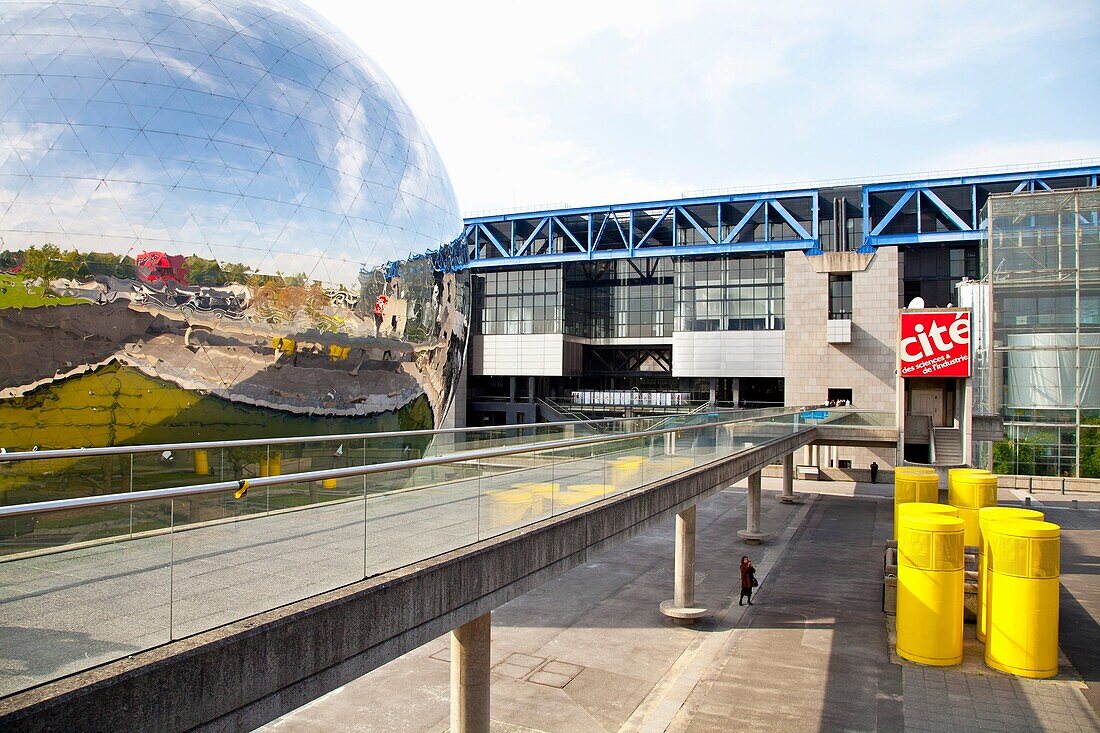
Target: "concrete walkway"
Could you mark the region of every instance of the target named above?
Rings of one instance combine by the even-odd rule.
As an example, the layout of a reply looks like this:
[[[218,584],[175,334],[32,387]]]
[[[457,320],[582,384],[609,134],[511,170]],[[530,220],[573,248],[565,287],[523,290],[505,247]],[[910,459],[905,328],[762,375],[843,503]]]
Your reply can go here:
[[[763,524],[777,538],[762,548],[747,548],[734,534],[745,525],[743,489],[730,488],[698,507],[697,600],[712,612],[692,629],[674,625],[656,610],[672,593],[673,528],[669,521],[495,611],[493,621],[493,730],[520,733],[535,731],[710,731],[753,730],[1100,731],[1100,718],[1088,703],[1097,683],[1095,671],[1083,672],[1093,691],[1069,668],[1051,681],[1018,680],[986,669],[973,642],[964,666],[947,670],[904,664],[890,654],[887,622],[880,609],[882,548],[892,515],[888,486],[798,482],[797,489],[822,491],[801,508],[778,504],[776,492],[765,490]],[[448,639],[443,637],[264,727],[264,731],[446,731],[448,724]],[[1100,579],[1095,565],[1100,545],[1100,503],[1082,502],[1081,508],[1053,518],[1067,528],[1062,578],[1071,599],[1084,616],[1063,615],[1064,651],[1082,665],[1100,645],[1096,624]],[[736,564],[743,553],[752,555],[763,579],[754,607],[737,607]],[[1071,654],[1074,645],[1085,650],[1084,656]]]

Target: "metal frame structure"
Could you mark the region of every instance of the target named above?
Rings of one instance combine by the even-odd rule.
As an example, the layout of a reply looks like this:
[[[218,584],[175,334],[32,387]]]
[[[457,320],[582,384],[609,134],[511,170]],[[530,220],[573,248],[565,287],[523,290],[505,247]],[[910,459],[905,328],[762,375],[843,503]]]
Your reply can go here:
[[[565,262],[677,255],[699,255],[810,249],[817,245],[819,196],[817,190],[798,190],[753,194],[744,194],[489,216],[467,219],[464,237],[470,251],[468,268],[505,265],[554,264]]]
[[[767,192],[734,194],[601,206],[557,209],[466,218],[462,238],[468,250],[468,269],[532,266],[578,261],[645,257],[747,254],[798,250],[820,254],[822,215],[821,199],[844,189],[823,187]],[[857,186],[861,190],[862,230],[860,252],[886,246],[976,241],[981,237],[980,209],[991,194],[1098,186],[1100,164],[1075,167],[915,180]]]

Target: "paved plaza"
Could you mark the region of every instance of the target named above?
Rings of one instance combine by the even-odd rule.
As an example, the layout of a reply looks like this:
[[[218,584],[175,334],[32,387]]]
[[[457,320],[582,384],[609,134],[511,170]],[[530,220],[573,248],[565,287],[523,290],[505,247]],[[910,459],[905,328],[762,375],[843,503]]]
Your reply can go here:
[[[1055,680],[1021,680],[985,668],[970,624],[964,665],[954,668],[929,668],[902,662],[889,649],[890,625],[881,610],[882,549],[892,518],[889,485],[797,482],[808,503],[792,507],[777,502],[778,481],[765,479],[763,524],[775,537],[763,547],[750,548],[736,539],[736,530],[745,526],[743,482],[699,505],[696,597],[711,613],[693,628],[678,626],[658,613],[658,604],[672,595],[672,522],[660,525],[498,609],[493,615],[493,730],[506,732],[715,731],[1100,731],[1100,639],[1096,621],[1100,616],[1100,496],[1082,495],[1076,508],[1064,496],[1035,494],[1035,502],[1063,527],[1062,604],[1063,667]],[[449,690],[448,637],[442,637],[262,728],[267,733],[310,733],[333,730],[356,731],[442,732],[448,729]],[[760,570],[761,586],[754,607],[738,607],[736,565],[742,553],[751,555]],[[1001,503],[1017,502],[1023,497],[1002,491]]]

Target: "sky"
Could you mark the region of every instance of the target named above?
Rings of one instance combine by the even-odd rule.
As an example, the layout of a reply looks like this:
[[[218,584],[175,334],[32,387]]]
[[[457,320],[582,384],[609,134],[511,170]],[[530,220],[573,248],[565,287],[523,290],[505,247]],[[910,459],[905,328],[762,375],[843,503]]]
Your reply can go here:
[[[1100,158],[1100,4],[1095,0],[840,2],[708,0],[559,0],[555,3],[394,1],[304,0],[353,38],[394,80],[439,147],[464,213],[642,201],[722,189],[1047,162]]]

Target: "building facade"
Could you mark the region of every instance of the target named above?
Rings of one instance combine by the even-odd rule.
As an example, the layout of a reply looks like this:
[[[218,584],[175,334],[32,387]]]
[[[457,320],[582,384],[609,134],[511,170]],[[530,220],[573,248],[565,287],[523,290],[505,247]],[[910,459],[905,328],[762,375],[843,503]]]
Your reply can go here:
[[[984,358],[978,398],[984,408],[1004,415],[1006,439],[993,445],[989,459],[998,472],[1052,476],[1100,478],[1100,191],[1092,188],[990,197],[986,209],[986,235],[982,240],[983,286],[992,316],[987,324],[990,337]]]
[[[923,180],[879,182],[775,192],[739,193],[675,200],[467,218],[465,232],[474,292],[466,403],[469,424],[535,421],[570,412],[622,414],[624,393],[629,403],[671,403],[661,395],[686,395],[691,402],[743,407],[847,403],[866,410],[894,411],[898,403],[897,350],[898,310],[919,298],[927,308],[958,305],[957,284],[981,277],[979,242],[989,225],[983,210],[992,197],[1096,187],[1100,166],[1052,170],[987,173]],[[870,463],[892,465],[896,457],[853,448],[819,459],[839,467]],[[949,407],[932,414],[933,428],[957,424],[962,396],[946,391],[936,399]],[[909,460],[928,460],[927,445],[903,448]]]

